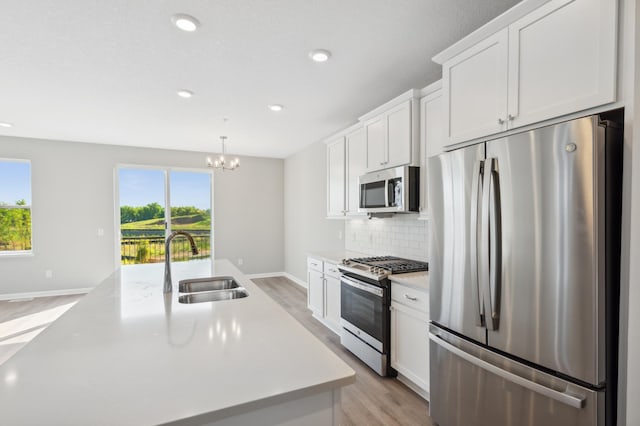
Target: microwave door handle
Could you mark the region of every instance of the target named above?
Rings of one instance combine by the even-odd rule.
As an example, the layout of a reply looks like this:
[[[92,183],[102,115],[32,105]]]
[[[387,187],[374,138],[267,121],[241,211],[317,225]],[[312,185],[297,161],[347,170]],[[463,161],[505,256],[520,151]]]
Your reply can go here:
[[[385,189],[386,187],[385,194],[385,207],[390,207],[390,199],[389,194],[391,187],[391,181],[388,179],[386,179],[385,182]]]
[[[485,320],[480,308],[480,293],[478,267],[478,246],[479,242],[478,227],[478,223],[480,219],[479,212],[480,214],[479,205],[482,198],[482,178],[484,161],[480,160],[474,164],[471,196],[470,233],[470,264],[471,270],[472,300],[475,310],[475,324],[480,327],[485,327]]]
[[[489,270],[491,311],[490,311],[493,330],[498,330],[500,317],[501,283],[501,261],[502,257],[501,248],[502,243],[501,232],[501,205],[499,179],[498,164],[497,159],[492,159],[491,168],[488,174],[490,175],[489,200],[489,235],[490,257],[489,255],[490,265]]]
[[[490,284],[490,253],[489,249],[490,245],[489,230],[490,197],[491,173],[493,162],[493,158],[489,158],[484,161],[484,167],[482,181],[482,194],[479,247],[479,256],[480,260],[479,271],[479,278],[482,309],[484,313],[485,325],[489,330],[494,331],[494,325],[491,319],[492,312]]]

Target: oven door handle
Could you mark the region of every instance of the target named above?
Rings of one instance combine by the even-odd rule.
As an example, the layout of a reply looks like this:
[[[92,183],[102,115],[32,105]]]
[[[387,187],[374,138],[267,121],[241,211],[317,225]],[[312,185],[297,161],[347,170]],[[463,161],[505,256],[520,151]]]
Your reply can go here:
[[[383,297],[383,289],[366,283],[356,281],[350,278],[343,276],[341,278],[341,282],[352,287],[356,288],[375,295],[379,297]]]

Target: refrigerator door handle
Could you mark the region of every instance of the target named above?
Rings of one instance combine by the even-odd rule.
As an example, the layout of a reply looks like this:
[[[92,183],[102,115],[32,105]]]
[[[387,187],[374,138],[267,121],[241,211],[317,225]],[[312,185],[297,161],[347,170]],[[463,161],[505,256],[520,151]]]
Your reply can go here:
[[[484,313],[484,318],[485,326],[490,330],[496,330],[492,318],[493,310],[491,300],[490,267],[490,238],[489,233],[490,225],[490,205],[491,179],[494,158],[487,158],[484,162],[484,166],[482,186],[482,195],[480,219],[479,246],[479,256],[480,260],[479,271],[479,278],[481,301],[482,310]]]
[[[531,391],[578,409],[581,409],[585,403],[585,398],[581,396],[576,396],[549,388],[502,369],[492,364],[474,356],[466,352],[447,342],[439,336],[429,332],[429,338],[430,340],[457,356],[480,368],[498,376],[508,381],[521,386]]]
[[[502,241],[501,228],[501,204],[498,165],[497,159],[493,158],[490,162],[490,170],[486,173],[490,175],[489,202],[489,268],[491,319],[493,330],[498,330],[500,319],[501,281],[501,261],[502,257],[501,248]]]
[[[473,173],[470,224],[470,253],[472,292],[472,302],[475,308],[475,321],[477,326],[481,327],[485,327],[485,319],[480,308],[480,294],[478,268],[478,246],[479,238],[478,234],[479,208],[480,201],[482,197],[482,190],[481,186],[484,160],[475,162]]]

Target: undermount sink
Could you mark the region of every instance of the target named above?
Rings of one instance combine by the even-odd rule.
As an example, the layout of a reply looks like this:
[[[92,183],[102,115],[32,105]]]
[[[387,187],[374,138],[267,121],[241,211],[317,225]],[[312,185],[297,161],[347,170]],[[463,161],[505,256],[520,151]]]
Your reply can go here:
[[[248,297],[248,293],[243,287],[230,290],[204,291],[197,293],[186,294],[178,296],[178,302],[181,303],[188,304],[206,302],[230,300]]]
[[[213,277],[181,280],[179,283],[179,293],[192,293],[232,289],[240,287],[233,277],[229,276],[220,276],[218,277]]]

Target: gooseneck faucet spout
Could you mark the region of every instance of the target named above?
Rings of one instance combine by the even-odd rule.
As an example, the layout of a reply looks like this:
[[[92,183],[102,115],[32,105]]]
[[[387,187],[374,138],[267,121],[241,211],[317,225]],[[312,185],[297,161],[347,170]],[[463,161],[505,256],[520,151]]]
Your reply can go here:
[[[193,256],[194,255],[198,255],[198,250],[196,244],[191,234],[185,231],[178,230],[171,233],[167,238],[165,244],[165,263],[164,286],[163,293],[168,293],[172,292],[171,266],[170,268],[171,256],[170,252],[171,240],[178,235],[184,235],[189,239]]]

